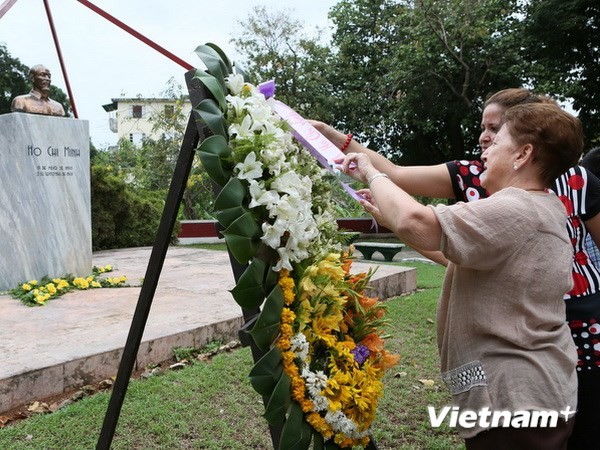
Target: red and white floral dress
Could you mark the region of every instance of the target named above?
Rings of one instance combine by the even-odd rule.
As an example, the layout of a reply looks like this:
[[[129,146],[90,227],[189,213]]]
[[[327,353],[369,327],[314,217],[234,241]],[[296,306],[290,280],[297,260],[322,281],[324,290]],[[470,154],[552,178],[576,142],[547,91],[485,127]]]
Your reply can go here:
[[[600,272],[591,261],[585,247],[585,241],[588,233],[584,222],[592,218],[600,212],[600,180],[582,167],[577,166],[570,169],[556,180],[552,189],[562,201],[567,213],[567,230],[573,246],[573,288],[565,295],[567,318],[578,353],[578,370],[600,370]],[[479,177],[484,168],[480,161],[456,160],[446,163],[451,179],[456,200],[470,202],[490,195],[481,187]]]

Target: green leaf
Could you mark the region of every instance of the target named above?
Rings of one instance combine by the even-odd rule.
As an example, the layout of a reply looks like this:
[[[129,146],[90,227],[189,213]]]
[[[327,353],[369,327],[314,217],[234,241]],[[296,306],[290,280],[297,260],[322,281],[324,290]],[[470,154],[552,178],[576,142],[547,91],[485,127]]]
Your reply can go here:
[[[213,76],[201,70],[197,70],[193,78],[199,80],[210,92],[214,98],[217,102],[222,112],[226,112],[227,108],[226,99],[225,101],[226,92],[223,91],[220,84],[218,82]]]
[[[264,416],[270,425],[281,425],[285,420],[285,416],[290,405],[291,401],[291,380],[287,374],[283,373],[278,381],[266,406]]]
[[[254,326],[250,332],[257,346],[264,351],[268,350],[280,331],[280,321],[281,315],[284,305],[284,301],[283,292],[278,284],[276,285],[267,297],[265,301],[264,306]]]
[[[223,188],[216,198],[214,205],[215,210],[221,210],[243,205],[247,190],[245,184],[237,178],[233,176]]]
[[[272,267],[260,258],[254,258],[251,263],[246,269],[240,277],[236,285],[231,291],[235,300],[242,308],[251,309],[259,308],[265,298],[266,292],[264,283],[268,276],[268,272],[272,272]]]
[[[220,186],[224,186],[231,176],[231,170],[225,166],[223,159],[231,155],[231,151],[224,136],[215,135],[207,138],[201,143],[197,151],[203,166],[210,177]]]
[[[322,435],[320,433],[314,432],[313,450],[324,450],[324,439]]]
[[[228,92],[225,83],[225,78],[229,73],[227,66],[217,51],[209,45],[201,45],[196,48],[195,52],[206,66],[208,72],[220,83],[223,92]]]
[[[235,65],[235,69],[236,73],[242,75],[243,78],[245,82],[249,82],[250,80],[249,76],[245,69],[243,69],[240,65],[236,63]]]
[[[306,422],[303,411],[297,402],[292,402],[289,415],[283,427],[281,435],[279,448],[287,450],[304,450],[309,448],[313,434],[313,428]]]
[[[227,228],[236,220],[243,215],[249,212],[247,209],[241,206],[236,206],[238,207],[229,208],[219,211],[215,213],[216,218],[223,228]]]
[[[215,200],[214,208],[216,212],[216,217],[220,224],[225,228],[229,227],[233,222],[248,211],[247,209],[241,206],[244,202],[247,190],[243,182],[241,182],[238,178],[232,177],[223,188],[218,195]]]
[[[255,254],[260,244],[259,236],[263,233],[251,213],[247,212],[238,218],[222,232],[228,247],[235,259],[241,264],[246,264]]]
[[[266,397],[271,397],[272,393],[283,373],[282,357],[281,352],[278,347],[274,347],[268,352],[254,365],[249,374],[250,382],[256,392]]]
[[[200,116],[214,135],[220,135],[227,139],[227,125],[223,113],[213,99],[203,99],[194,109]]]
[[[225,66],[226,70],[226,72],[231,73],[232,73],[232,65],[230,61],[226,55],[222,50],[220,47],[213,43],[206,43],[206,47],[207,46],[213,49],[220,57]]]

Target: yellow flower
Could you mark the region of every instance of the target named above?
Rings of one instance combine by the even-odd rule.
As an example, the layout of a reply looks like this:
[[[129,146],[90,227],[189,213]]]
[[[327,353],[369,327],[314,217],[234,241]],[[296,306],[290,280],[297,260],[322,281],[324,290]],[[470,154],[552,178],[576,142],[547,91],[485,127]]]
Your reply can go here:
[[[55,295],[57,291],[56,286],[52,283],[50,283],[46,285],[47,290],[50,295]]]
[[[286,269],[282,269],[279,274],[279,278],[278,283],[282,289],[284,297],[284,301],[286,305],[291,305],[295,298],[294,292],[295,284],[293,279],[289,275],[289,271]]]
[[[337,281],[344,279],[345,275],[344,269],[340,264],[340,254],[330,254],[323,260],[318,263],[319,273],[328,275],[332,280]]]
[[[84,290],[89,288],[89,284],[87,280],[86,279],[81,277],[78,277],[73,280],[73,285],[79,289],[83,289]]]
[[[35,301],[40,304],[44,304],[44,302],[50,298],[50,295],[47,293],[43,294],[41,294],[35,295]]]
[[[26,283],[22,285],[22,289],[25,291],[30,291],[32,288],[30,284]]]
[[[38,281],[36,280],[31,280],[27,283],[33,286],[37,285],[38,283]]]
[[[280,331],[282,339],[288,339],[288,340],[292,337],[293,333],[293,329],[292,328],[289,324],[285,323],[281,325],[281,329]]]
[[[100,283],[99,282],[94,280],[94,281],[91,282],[91,287],[96,288],[100,288],[102,287]]]

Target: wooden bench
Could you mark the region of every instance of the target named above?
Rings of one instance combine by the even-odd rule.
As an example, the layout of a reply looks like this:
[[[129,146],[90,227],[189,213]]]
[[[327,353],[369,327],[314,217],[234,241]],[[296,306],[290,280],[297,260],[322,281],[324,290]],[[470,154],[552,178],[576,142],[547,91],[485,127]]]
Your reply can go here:
[[[395,255],[401,251],[405,246],[405,244],[397,243],[387,243],[365,242],[357,242],[353,244],[356,250],[360,251],[365,259],[371,260],[374,253],[378,252],[384,257],[385,261],[392,261]]]

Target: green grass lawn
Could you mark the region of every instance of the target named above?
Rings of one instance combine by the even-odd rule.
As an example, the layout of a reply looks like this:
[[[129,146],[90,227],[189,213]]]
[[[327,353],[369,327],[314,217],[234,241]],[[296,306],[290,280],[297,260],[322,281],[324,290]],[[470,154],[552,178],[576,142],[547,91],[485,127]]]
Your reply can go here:
[[[253,363],[249,349],[241,348],[230,352],[219,354],[208,361],[198,362],[181,370],[168,372],[142,380],[132,380],[126,396],[113,442],[112,449],[272,449],[267,423],[261,416],[263,408],[260,396],[252,390],[247,377]],[[384,381],[386,386],[373,432],[379,449],[461,449],[462,442],[453,431],[446,428],[434,429],[429,424],[427,406],[441,407],[449,404],[450,397],[439,376],[437,349],[435,339],[435,309],[444,270],[441,266],[419,263],[402,264],[417,268],[418,292],[388,300],[390,323],[388,349],[401,354],[400,364],[389,372]],[[0,429],[0,449],[12,450],[25,449],[95,449],[109,398],[108,392],[93,395],[51,414],[38,415]],[[421,380],[434,380],[431,387]]]

